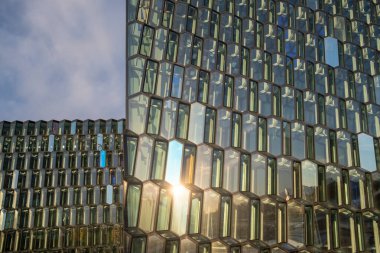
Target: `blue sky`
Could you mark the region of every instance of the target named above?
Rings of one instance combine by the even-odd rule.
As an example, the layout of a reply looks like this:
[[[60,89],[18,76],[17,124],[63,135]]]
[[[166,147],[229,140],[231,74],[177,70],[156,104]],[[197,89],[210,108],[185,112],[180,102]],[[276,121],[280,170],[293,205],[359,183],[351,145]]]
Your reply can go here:
[[[125,0],[0,0],[0,120],[76,119],[125,118]]]

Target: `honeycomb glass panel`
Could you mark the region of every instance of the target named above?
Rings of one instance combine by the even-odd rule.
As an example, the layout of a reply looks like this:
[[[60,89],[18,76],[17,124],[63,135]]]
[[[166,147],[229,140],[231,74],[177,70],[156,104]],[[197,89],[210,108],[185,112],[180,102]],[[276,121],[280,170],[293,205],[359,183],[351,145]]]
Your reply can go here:
[[[139,225],[138,225],[142,230],[147,231],[152,231],[155,225],[155,221],[156,213],[158,207],[159,187],[155,185],[152,183],[148,183],[144,185],[144,187],[141,198],[142,208],[141,206],[139,217]]]
[[[318,177],[317,166],[317,165],[312,162],[308,160],[306,160],[302,162],[302,190],[303,194],[302,195],[304,200],[308,201],[312,203],[317,200]]]
[[[201,208],[202,202],[202,197],[200,193],[192,193],[191,197],[190,206],[191,204],[190,210],[189,229],[188,228],[189,234],[192,234],[199,233],[200,229]]]
[[[160,192],[158,210],[156,227],[157,231],[168,230],[169,227],[171,207],[172,197],[168,189],[161,189]]]
[[[216,144],[217,144],[223,147],[227,147],[230,146],[231,140],[230,141],[231,131],[231,112],[225,109],[219,109],[217,113],[217,119],[218,117],[216,128]]]
[[[153,99],[151,101],[148,119],[147,133],[154,134],[158,134],[159,132],[160,120],[162,108],[162,102],[161,100]]]
[[[151,61],[147,61],[144,84],[144,92],[154,94],[155,92],[155,87],[157,75],[158,64],[155,62]]]
[[[180,182],[180,177],[182,161],[183,149],[183,144],[177,141],[171,141],[168,146],[168,152],[166,168],[165,176],[165,180],[173,185],[178,185]]]
[[[304,243],[305,239],[304,230],[305,223],[304,218],[304,209],[302,205],[296,202],[292,202],[287,206],[288,222],[288,239],[289,243],[297,247],[302,247]]]
[[[277,160],[277,195],[287,200],[288,200],[294,197],[293,190],[293,170],[292,166],[291,161],[284,158],[281,158]]]
[[[251,191],[256,194],[256,195],[261,196],[266,194],[267,186],[267,175],[266,171],[267,167],[267,159],[264,155],[254,154],[256,155],[252,155],[252,160],[251,187]]]
[[[200,147],[199,145],[197,152],[197,156],[195,170],[195,175],[194,184],[199,187],[203,189],[207,188],[210,186],[211,180],[212,166],[211,162],[212,156],[212,148],[206,145],[201,145]]]
[[[198,103],[194,103],[196,104],[192,104],[190,112],[189,129],[189,134],[188,139],[193,142],[197,144],[202,143],[205,132],[204,134],[205,115],[206,107]],[[214,138],[210,138],[213,134],[213,129],[210,134],[210,131],[207,138],[211,139],[212,143],[213,139]],[[215,118],[213,122],[208,121],[209,125],[211,122],[211,126],[212,128],[214,123],[215,125]],[[209,120],[213,120],[211,119],[209,118]]]
[[[269,119],[268,124],[268,151],[272,154],[276,156],[281,154],[282,142],[281,134],[282,135],[281,125],[279,121],[275,119]]]
[[[277,241],[277,232],[276,234],[277,226],[277,207],[276,202],[270,199],[265,199],[264,201],[263,199],[261,206],[260,205],[261,211],[261,240],[270,245],[275,244]]]
[[[363,133],[358,135],[359,148],[360,162],[361,167],[367,170],[368,171],[372,172],[377,170],[375,156],[374,146],[374,142],[372,137],[366,134]]]
[[[172,214],[171,223],[171,230],[177,234],[182,235],[187,232],[187,220],[189,209],[190,195],[190,191],[186,188],[182,186],[175,186],[171,189],[171,193],[173,196]],[[196,207],[199,207],[200,203],[197,203],[191,199],[191,208],[193,217],[197,215]],[[190,229],[194,230],[194,233],[197,232],[197,228],[199,224],[198,225],[195,217],[190,226]]]
[[[175,130],[177,114],[177,102],[170,100],[166,100],[163,105],[162,118],[161,122],[160,131],[161,136],[167,139],[169,139],[173,138],[175,134]]]
[[[198,70],[192,66],[191,66],[186,69],[185,74],[183,89],[182,99],[185,101],[190,103],[195,101],[196,99],[197,82],[198,74]]]
[[[330,239],[331,241],[329,230],[330,232],[331,227],[330,218],[328,211],[328,210],[323,207],[319,206],[318,206],[314,208],[314,225],[313,223],[314,229],[314,245],[318,248],[325,250],[331,247],[331,244]]]
[[[148,179],[149,175],[149,169],[150,167],[153,150],[153,141],[150,137],[146,137],[142,139],[140,139],[140,140],[137,153],[136,161],[136,165],[135,166],[140,169],[135,169],[134,176],[136,177],[140,179],[140,180],[144,180]]]
[[[256,133],[257,125],[257,119],[254,115],[250,114],[244,114],[243,116],[242,137],[242,148],[250,152],[256,150],[257,144],[257,137]]]
[[[223,175],[223,188],[231,192],[236,192],[238,189],[239,170],[235,169],[239,167],[239,161],[240,153],[232,150],[226,150],[224,155],[225,155],[224,163],[223,170],[224,168]]]
[[[331,37],[327,37],[324,39],[325,49],[326,63],[331,66],[334,67],[335,67],[339,66],[338,47],[338,43],[337,39]]]
[[[146,122],[146,117],[148,106],[148,98],[145,96],[141,95],[136,97],[129,100],[129,118],[130,118],[135,120],[131,120],[129,124],[129,128],[133,131],[137,133],[141,133],[144,131],[144,127],[140,127],[145,125],[144,122]]]
[[[192,145],[185,145],[184,148],[182,164],[180,180],[182,184],[192,184],[194,181],[195,163],[196,151],[196,147]]]
[[[212,190],[208,190],[204,192],[204,202],[212,204],[213,205],[207,205],[202,211],[202,221],[201,233],[211,239],[218,237],[221,224],[219,221],[220,211],[220,195],[214,191]]]
[[[154,153],[152,167],[152,173],[151,178],[153,179],[162,180],[164,177],[166,161],[167,149],[167,143],[163,142],[156,141],[154,149]]]
[[[171,92],[171,96],[179,98],[181,98],[182,88],[183,79],[184,74],[184,70],[182,67],[175,65],[174,64],[173,72],[172,87]]]
[[[176,133],[176,137],[178,138],[187,139],[188,134],[188,130],[189,118],[190,110],[189,105],[183,104],[179,104],[178,107],[177,122]]]
[[[305,144],[305,126],[300,123],[296,122],[293,122],[291,128],[292,148],[292,155],[297,158],[300,159],[304,159],[305,157],[305,148],[304,150]]]
[[[213,109],[207,107],[206,109],[205,116],[205,121],[204,138],[204,142],[207,143],[214,143],[215,141],[215,134],[216,116],[216,111]]]

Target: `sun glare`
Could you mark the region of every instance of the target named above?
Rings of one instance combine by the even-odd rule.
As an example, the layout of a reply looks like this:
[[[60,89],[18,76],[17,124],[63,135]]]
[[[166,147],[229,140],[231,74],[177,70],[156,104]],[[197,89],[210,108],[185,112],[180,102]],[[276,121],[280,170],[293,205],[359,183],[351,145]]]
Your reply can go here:
[[[173,185],[171,189],[173,196],[173,197],[177,198],[178,197],[182,197],[187,191],[185,187],[181,184],[175,184],[177,185]]]

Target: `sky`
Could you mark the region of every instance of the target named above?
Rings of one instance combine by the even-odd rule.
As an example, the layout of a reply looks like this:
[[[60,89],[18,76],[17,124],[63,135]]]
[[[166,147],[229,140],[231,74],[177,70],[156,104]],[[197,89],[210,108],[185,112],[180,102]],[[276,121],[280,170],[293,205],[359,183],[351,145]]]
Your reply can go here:
[[[125,117],[125,0],[0,0],[0,120],[27,120],[96,119],[100,118],[107,119],[113,118],[117,119]]]

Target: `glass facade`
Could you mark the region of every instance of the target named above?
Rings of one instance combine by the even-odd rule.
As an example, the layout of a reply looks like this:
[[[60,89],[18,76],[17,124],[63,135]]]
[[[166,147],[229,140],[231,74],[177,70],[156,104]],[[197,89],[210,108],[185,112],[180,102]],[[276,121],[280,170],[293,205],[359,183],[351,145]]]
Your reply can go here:
[[[0,252],[68,252],[195,253],[380,252],[380,2],[375,0],[127,0],[127,21],[126,120],[20,121],[0,121]]]
[[[124,252],[123,238],[124,214],[124,187],[123,178],[124,170],[123,135],[125,119],[120,120],[50,121],[0,122],[0,252]],[[135,197],[137,189],[130,189],[129,194],[129,199]],[[135,211],[130,216],[135,217]]]
[[[380,2],[375,0],[134,0],[128,0],[127,8],[127,113],[124,149],[125,160],[124,177],[124,224],[126,252],[141,253],[171,253],[336,252],[380,252],[379,226],[380,200]]]

